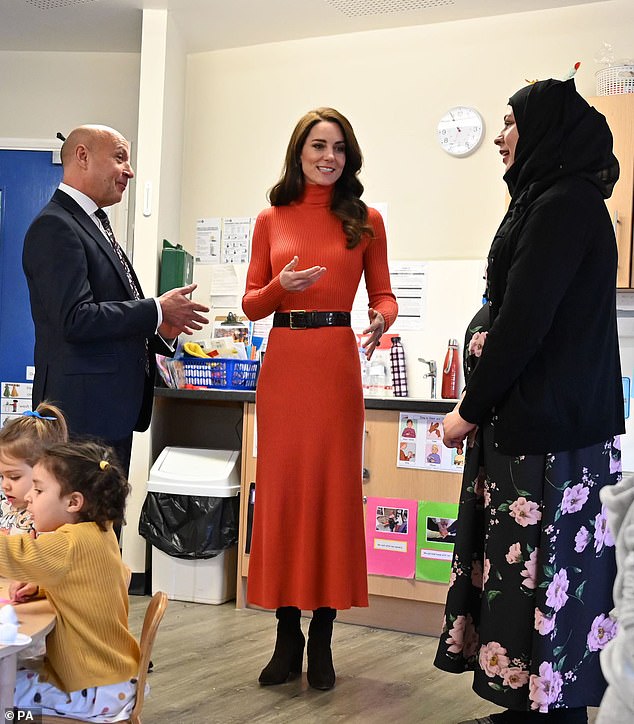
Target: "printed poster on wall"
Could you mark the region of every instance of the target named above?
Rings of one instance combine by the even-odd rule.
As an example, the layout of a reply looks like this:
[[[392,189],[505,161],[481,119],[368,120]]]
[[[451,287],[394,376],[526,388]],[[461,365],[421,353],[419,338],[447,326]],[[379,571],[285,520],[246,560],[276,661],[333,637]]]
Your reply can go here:
[[[413,500],[373,497],[368,497],[366,507],[366,550],[368,573],[401,578],[413,578],[415,570],[416,542],[416,522],[417,502]]]
[[[24,412],[32,409],[32,392],[33,384],[29,382],[0,382],[0,386],[2,389],[2,397],[0,417],[0,426],[4,425],[11,418],[21,416]]]
[[[196,243],[195,255],[196,263],[207,264],[219,264],[221,260],[221,236],[222,222],[220,217],[208,217],[196,220],[196,235],[195,239]]]
[[[447,472],[462,472],[464,465],[464,448],[448,448],[443,445],[442,415],[429,415],[417,413],[409,413],[399,412],[399,430],[397,460],[397,467],[436,470]]]
[[[417,540],[416,579],[435,582],[448,583],[450,579],[452,558],[455,539],[458,513],[458,504],[429,501],[418,501]]]

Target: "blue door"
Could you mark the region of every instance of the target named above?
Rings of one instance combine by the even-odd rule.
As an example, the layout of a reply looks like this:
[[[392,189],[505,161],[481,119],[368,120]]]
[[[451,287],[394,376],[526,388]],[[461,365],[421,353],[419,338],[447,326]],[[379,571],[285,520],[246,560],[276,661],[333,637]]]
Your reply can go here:
[[[24,236],[28,227],[37,214],[49,200],[62,177],[62,166],[52,163],[52,152],[46,151],[0,150],[0,381],[26,382],[26,367],[33,364],[34,330],[31,316],[28,289],[22,268],[21,260]]]

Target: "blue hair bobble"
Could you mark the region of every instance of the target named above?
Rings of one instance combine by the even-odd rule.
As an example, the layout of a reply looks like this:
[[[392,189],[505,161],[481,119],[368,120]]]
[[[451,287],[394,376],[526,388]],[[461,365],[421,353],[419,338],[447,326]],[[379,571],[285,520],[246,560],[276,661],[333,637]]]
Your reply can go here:
[[[28,410],[24,412],[23,411],[22,416],[33,417],[44,420],[55,421],[58,419],[52,416],[42,416],[39,412],[35,411],[30,411]]]

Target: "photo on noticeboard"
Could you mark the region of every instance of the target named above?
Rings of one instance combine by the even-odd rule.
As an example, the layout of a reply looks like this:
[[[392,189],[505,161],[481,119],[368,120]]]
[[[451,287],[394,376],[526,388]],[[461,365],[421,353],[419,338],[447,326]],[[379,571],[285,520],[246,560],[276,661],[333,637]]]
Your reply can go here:
[[[426,540],[430,542],[454,543],[456,538],[457,519],[453,518],[448,518],[427,516],[426,521]]]
[[[377,505],[375,518],[376,522],[375,529],[378,532],[386,532],[406,535],[408,531],[409,510],[405,508],[390,508]]]

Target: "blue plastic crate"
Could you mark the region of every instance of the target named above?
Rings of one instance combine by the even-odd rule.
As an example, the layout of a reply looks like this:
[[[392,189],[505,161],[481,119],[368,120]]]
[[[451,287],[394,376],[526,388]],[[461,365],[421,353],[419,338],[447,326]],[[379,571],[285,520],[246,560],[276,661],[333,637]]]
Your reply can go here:
[[[238,390],[255,390],[259,368],[259,360],[246,360],[223,358],[212,358],[208,360],[200,358],[183,358],[183,362],[186,384],[210,388]]]

